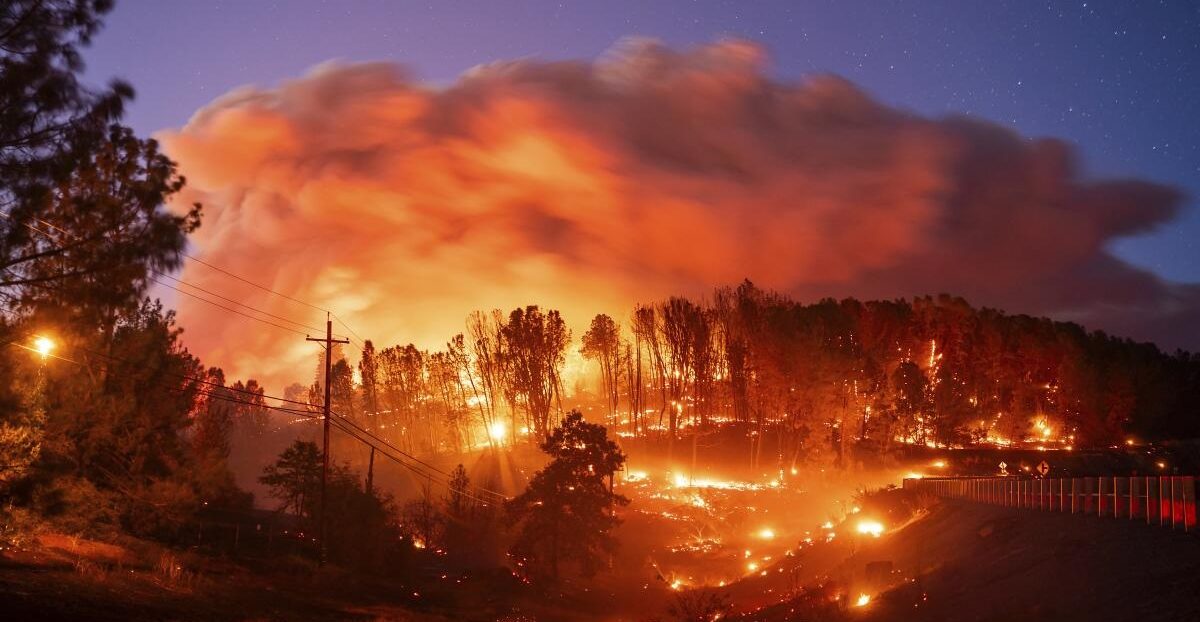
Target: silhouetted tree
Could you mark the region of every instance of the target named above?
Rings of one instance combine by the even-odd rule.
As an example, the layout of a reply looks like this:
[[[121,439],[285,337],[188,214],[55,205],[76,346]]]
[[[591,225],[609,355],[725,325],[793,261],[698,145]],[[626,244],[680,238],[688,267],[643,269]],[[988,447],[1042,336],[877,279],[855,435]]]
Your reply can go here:
[[[558,580],[561,562],[573,562],[586,575],[594,574],[605,556],[613,551],[615,543],[610,531],[620,522],[615,513],[615,506],[628,504],[628,499],[612,492],[612,476],[625,463],[625,456],[614,442],[607,438],[606,429],[602,426],[585,422],[578,410],[565,415],[561,424],[539,445],[552,461],[533,476],[525,492],[508,503],[509,514],[518,526],[518,534],[511,553],[524,564],[527,571]]]
[[[583,335],[581,352],[584,357],[596,361],[599,365],[610,424],[614,419],[618,410],[620,365],[620,329],[612,318],[604,314],[599,314],[593,318],[589,330]]]
[[[505,342],[507,382],[526,409],[534,438],[543,438],[549,433],[552,412],[561,400],[561,371],[570,334],[558,311],[552,310],[543,313],[536,305],[514,310],[502,328],[502,335]]]
[[[303,517],[308,517],[311,505],[318,500],[321,474],[323,464],[322,455],[315,442],[295,441],[292,445],[283,451],[275,462],[267,466],[259,478],[260,482],[269,488],[271,496],[281,500],[283,504],[282,509]]]

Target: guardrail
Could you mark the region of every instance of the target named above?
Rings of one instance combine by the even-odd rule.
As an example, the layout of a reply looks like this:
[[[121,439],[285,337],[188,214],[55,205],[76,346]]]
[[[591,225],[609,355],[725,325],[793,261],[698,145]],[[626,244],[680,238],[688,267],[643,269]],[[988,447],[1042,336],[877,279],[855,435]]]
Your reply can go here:
[[[1142,520],[1148,524],[1190,531],[1196,530],[1196,476],[1133,476],[1119,477],[1031,478],[1025,477],[945,477],[911,478],[903,480],[903,489],[929,493],[939,496],[1017,508]]]

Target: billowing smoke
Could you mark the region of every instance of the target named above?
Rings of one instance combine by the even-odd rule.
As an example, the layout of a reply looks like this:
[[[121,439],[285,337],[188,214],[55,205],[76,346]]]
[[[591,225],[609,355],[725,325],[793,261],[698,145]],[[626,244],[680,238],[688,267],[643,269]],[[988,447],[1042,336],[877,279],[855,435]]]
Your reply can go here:
[[[594,62],[513,61],[478,67],[447,86],[422,85],[395,64],[328,64],[274,89],[246,88],[229,93],[196,113],[185,128],[160,137],[190,182],[185,200],[205,203],[207,219],[195,240],[198,256],[283,292],[339,311],[357,332],[382,344],[414,342],[436,348],[461,328],[468,311],[536,303],[557,308],[578,328],[598,311],[625,317],[632,303],[678,293],[695,295],[745,279],[804,298],[821,296],[900,297],[946,292],[1008,311],[1047,314],[1170,346],[1198,346],[1196,331],[1179,329],[1200,319],[1200,287],[1167,283],[1109,253],[1113,239],[1147,231],[1173,218],[1181,202],[1175,190],[1144,182],[1083,180],[1068,147],[1056,140],[1029,140],[995,124],[962,118],[930,119],[883,105],[844,80],[828,76],[783,83],[766,74],[764,53],[755,44],[731,41],[679,52],[648,41],[629,41]],[[232,316],[183,296],[177,301],[188,344],[202,356],[238,377],[251,375],[277,382],[310,379],[315,348],[301,337]],[[279,314],[317,324],[323,317],[313,310],[255,290],[193,263],[181,278]]]

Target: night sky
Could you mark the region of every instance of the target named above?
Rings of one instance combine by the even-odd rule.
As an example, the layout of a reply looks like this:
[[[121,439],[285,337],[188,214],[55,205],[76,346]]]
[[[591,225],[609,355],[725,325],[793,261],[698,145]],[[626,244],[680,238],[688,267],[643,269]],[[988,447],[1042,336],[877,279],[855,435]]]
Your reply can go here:
[[[967,114],[1009,124],[1025,135],[1062,137],[1080,146],[1087,173],[1141,177],[1176,185],[1193,198],[1200,195],[1200,3],[1190,0],[1154,2],[964,2],[960,0],[892,1],[879,0],[712,2],[606,0],[602,2],[505,1],[365,2],[308,0],[216,2],[164,2],[157,0],[121,0],[88,56],[90,78],[99,81],[115,76],[131,80],[139,94],[126,119],[143,134],[182,125],[194,111],[234,87],[246,84],[271,85],[327,60],[391,60],[410,66],[422,79],[443,84],[477,63],[524,57],[548,59],[595,58],[624,36],[647,36],[678,46],[707,43],[730,35],[765,43],[773,58],[773,70],[784,79],[831,71],[852,80],[883,101],[927,115]],[[1158,232],[1120,243],[1118,254],[1171,280],[1200,281],[1200,217],[1191,198],[1182,218]]]

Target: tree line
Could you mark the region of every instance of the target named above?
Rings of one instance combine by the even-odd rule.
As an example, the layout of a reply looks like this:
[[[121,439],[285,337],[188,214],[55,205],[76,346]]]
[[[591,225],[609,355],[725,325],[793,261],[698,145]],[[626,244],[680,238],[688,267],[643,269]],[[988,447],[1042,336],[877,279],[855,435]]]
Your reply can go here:
[[[981,444],[1092,447],[1119,444],[1132,435],[1145,440],[1200,437],[1200,360],[1189,352],[1164,353],[1152,344],[1133,342],[1069,323],[972,307],[961,298],[944,295],[892,301],[822,300],[808,305],[746,283],[717,289],[703,301],[680,297],[634,306],[625,325],[604,314],[597,315],[576,344],[559,313],[534,306],[469,315],[466,333],[452,336],[442,351],[428,352],[410,344],[376,350],[369,342],[359,363],[360,384],[355,385],[349,363],[339,362],[335,402],[387,438],[413,451],[455,452],[507,442],[539,442],[558,420],[564,400],[587,408],[623,436],[666,440],[725,429],[751,438],[751,461],[845,463],[851,453],[885,455],[905,445],[964,446]],[[564,392],[563,366],[570,347],[592,363],[593,383],[570,383],[579,390]]]

